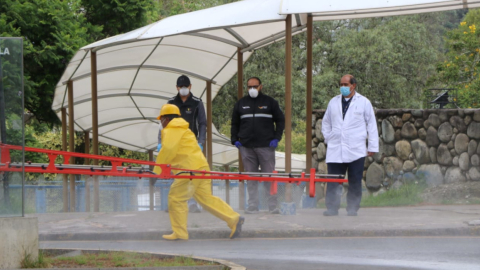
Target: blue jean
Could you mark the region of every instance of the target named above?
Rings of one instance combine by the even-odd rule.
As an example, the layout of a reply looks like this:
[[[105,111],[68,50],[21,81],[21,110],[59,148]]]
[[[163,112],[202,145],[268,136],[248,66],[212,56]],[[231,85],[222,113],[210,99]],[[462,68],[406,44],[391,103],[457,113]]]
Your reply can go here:
[[[360,204],[362,196],[362,182],[365,158],[366,157],[361,158],[349,163],[327,163],[328,171],[329,174],[344,174],[348,171],[348,182],[347,205],[346,210],[349,211],[357,212],[360,207]],[[327,183],[326,206],[329,211],[338,211],[340,207],[341,198],[341,194],[338,193],[339,183]]]

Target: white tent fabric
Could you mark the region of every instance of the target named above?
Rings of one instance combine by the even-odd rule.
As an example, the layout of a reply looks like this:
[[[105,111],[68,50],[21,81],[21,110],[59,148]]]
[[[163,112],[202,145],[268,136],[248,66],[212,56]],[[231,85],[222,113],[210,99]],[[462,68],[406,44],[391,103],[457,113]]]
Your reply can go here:
[[[280,9],[280,14],[312,14],[313,20],[317,21],[377,17],[404,15],[431,12],[468,8],[473,8],[480,7],[480,0],[370,0],[366,1],[350,0],[335,1],[333,0],[283,0]]]
[[[166,103],[168,99],[177,94],[176,79],[183,73],[191,78],[192,94],[205,100],[206,81],[212,82],[212,97],[237,73],[237,48],[244,52],[244,62],[247,61],[252,51],[284,38],[285,34],[285,15],[279,15],[278,10],[281,0],[246,0],[230,4],[170,17],[130,32],[102,40],[81,48],[70,61],[56,88],[52,108],[61,119],[61,108],[68,108],[67,89],[67,82],[71,81],[73,85],[74,115],[75,131],[92,131],[91,86],[91,50],[97,53],[98,113],[99,141],[126,149],[145,152],[156,148],[157,143],[158,125],[156,118],[162,105]],[[237,155],[222,152],[236,152],[228,140],[212,126],[214,145],[214,164],[236,164]],[[296,16],[292,23],[292,33],[298,33],[305,29],[306,16]],[[299,158],[292,169],[305,169],[305,162]],[[278,164],[282,163],[282,154],[278,154]]]

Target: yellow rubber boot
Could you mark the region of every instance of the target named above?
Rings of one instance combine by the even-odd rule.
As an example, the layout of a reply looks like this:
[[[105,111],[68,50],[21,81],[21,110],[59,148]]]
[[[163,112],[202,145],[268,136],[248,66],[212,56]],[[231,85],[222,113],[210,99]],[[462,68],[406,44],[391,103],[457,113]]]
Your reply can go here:
[[[176,233],[173,233],[169,235],[163,235],[162,238],[166,240],[188,240],[188,236],[187,238],[183,238],[179,237]]]

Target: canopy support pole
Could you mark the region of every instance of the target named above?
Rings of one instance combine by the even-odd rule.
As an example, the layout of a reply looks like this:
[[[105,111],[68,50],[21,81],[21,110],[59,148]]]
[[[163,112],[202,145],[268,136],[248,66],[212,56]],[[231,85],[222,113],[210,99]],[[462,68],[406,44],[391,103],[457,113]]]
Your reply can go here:
[[[291,117],[292,103],[291,104],[292,73],[292,15],[287,15],[286,22],[286,28],[285,61],[285,127],[285,172],[290,174],[291,170],[291,130],[292,132],[291,123]],[[286,185],[285,198],[286,202],[292,202],[292,188],[290,183]]]
[[[96,53],[92,49],[91,54],[91,92],[92,116],[92,151],[93,155],[98,155],[99,151],[98,136],[98,107],[97,84],[97,57]],[[100,202],[99,193],[99,183],[98,176],[94,176],[94,212],[99,212],[99,200]],[[98,165],[98,160],[94,159],[93,161],[93,165]]]
[[[91,199],[90,188],[90,177],[85,177],[85,210],[86,212],[90,212],[90,203]],[[84,134],[85,148],[85,152],[86,154],[90,154],[90,139],[89,132],[85,130]],[[90,160],[87,158],[84,159],[84,164],[87,165],[91,164],[90,163]]]
[[[243,96],[243,56],[242,49],[238,47],[237,52],[237,97],[239,101]],[[245,202],[245,192],[244,181],[239,181],[239,208],[240,210],[244,210]],[[237,171],[242,172],[244,171],[242,159],[240,153],[240,151],[238,151],[238,162],[239,166]]]
[[[226,180],[225,185],[226,199],[226,203],[230,205],[230,181],[228,180]],[[224,165],[224,168],[225,172],[229,172],[229,165]]]
[[[308,15],[307,20],[307,65],[306,76],[307,80],[306,95],[306,172],[309,172],[312,166],[312,109],[313,77],[313,17],[310,15]],[[309,190],[309,186],[307,184],[307,195]]]
[[[212,169],[213,167],[213,163],[212,142],[212,125],[213,127],[212,120],[212,85],[211,81],[206,81],[207,102],[207,141],[206,145],[207,151],[207,160],[210,168]]]
[[[67,140],[67,125],[66,108],[61,108],[62,126],[62,151],[68,151]],[[64,173],[63,178],[63,183],[62,188],[63,186],[63,192],[62,196],[63,200],[63,212],[68,212],[68,175]]]
[[[67,84],[68,94],[68,116],[69,138],[69,152],[75,152],[75,141],[74,134],[75,136],[74,125],[74,115],[73,92],[73,82],[69,81]],[[70,212],[75,212],[75,185],[75,175],[70,174]],[[70,164],[75,164],[75,159],[72,155],[70,158]]]
[[[150,179],[149,180],[149,210],[152,211],[154,210],[154,185],[156,181],[157,180],[152,178]],[[148,160],[152,162],[153,162],[153,150],[149,150],[148,153]],[[149,166],[149,168],[152,172],[154,166]]]

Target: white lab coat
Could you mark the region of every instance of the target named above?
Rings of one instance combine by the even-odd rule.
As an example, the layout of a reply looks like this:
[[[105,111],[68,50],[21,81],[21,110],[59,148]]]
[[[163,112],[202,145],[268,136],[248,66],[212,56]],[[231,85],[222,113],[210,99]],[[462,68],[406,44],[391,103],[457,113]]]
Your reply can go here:
[[[344,119],[342,115],[342,106],[341,95],[336,96],[330,100],[322,122],[322,130],[327,146],[326,159],[326,163],[349,163],[367,155],[367,148],[366,141],[368,137],[368,152],[379,152],[379,147],[377,125],[374,111],[370,101],[365,97],[361,95],[357,92],[353,97]]]

